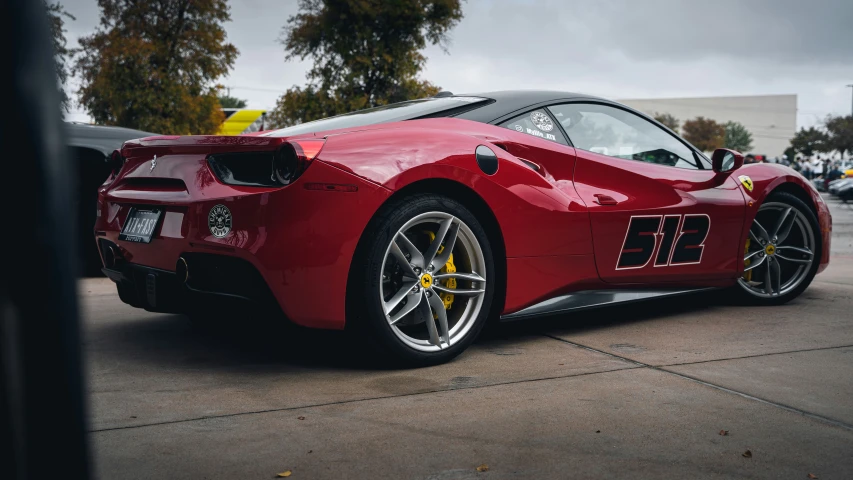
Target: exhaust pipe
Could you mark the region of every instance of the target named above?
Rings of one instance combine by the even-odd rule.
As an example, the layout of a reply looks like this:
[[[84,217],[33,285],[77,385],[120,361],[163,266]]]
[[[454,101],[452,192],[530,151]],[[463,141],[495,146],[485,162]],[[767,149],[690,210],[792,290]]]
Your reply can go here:
[[[116,266],[116,260],[119,255],[116,251],[112,245],[107,245],[103,252],[103,259],[105,268],[112,269]]]
[[[188,264],[185,258],[182,256],[177,260],[176,271],[176,276],[179,281],[186,284],[189,278],[189,273]]]

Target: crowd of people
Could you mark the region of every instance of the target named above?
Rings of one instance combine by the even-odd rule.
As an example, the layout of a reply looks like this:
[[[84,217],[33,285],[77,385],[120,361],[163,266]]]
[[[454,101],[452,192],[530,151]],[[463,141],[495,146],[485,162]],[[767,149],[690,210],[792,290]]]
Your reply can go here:
[[[849,160],[846,161],[840,158],[833,158],[817,154],[810,157],[798,155],[795,159],[789,159],[784,155],[780,157],[772,158],[762,155],[757,155],[749,154],[744,157],[744,164],[759,163],[777,163],[789,166],[801,174],[807,179],[811,181],[819,188],[823,190],[828,186],[829,182],[839,179],[844,178],[845,172],[853,169],[853,161]]]
[[[812,180],[819,178],[824,178],[827,182],[842,178],[845,168],[840,159],[833,160],[829,158],[821,158],[817,155],[811,158],[804,157],[802,158],[798,157],[790,165],[793,169],[799,172],[807,179]]]

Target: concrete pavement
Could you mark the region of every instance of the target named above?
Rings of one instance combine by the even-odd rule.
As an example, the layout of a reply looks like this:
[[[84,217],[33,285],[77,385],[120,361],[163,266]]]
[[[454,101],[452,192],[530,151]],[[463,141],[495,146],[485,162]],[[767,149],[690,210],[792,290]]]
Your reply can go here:
[[[719,294],[700,295],[494,327],[456,362],[428,369],[397,370],[373,363],[341,333],[307,332],[292,337],[261,329],[244,318],[235,318],[231,328],[196,329],[184,317],[148,313],[122,305],[108,280],[90,279],[81,284],[90,398],[91,436],[99,478],[270,478],[288,469],[294,478],[403,478],[436,479],[503,478],[694,478],[807,478],[810,473],[822,478],[853,478],[853,278],[853,209],[832,203],[834,222],[833,263],[800,298],[782,307],[748,308],[729,305]],[[474,470],[480,463],[490,466],[486,473]]]

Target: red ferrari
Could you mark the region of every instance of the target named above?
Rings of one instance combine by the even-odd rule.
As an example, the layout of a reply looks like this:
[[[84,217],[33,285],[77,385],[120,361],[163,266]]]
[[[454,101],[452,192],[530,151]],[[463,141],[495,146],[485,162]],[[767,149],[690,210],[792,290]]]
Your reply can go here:
[[[776,305],[797,297],[829,262],[831,217],[818,192],[794,170],[775,164],[744,165],[740,153],[718,149],[710,159],[670,130],[645,115],[611,101],[571,93],[514,91],[467,95],[448,94],[374,108],[250,136],[159,136],[130,141],[112,155],[113,173],[100,189],[95,235],[105,268],[125,303],[152,311],[197,314],[226,301],[271,305],[299,326],[332,329],[356,327],[399,364],[427,365],[447,361],[469,347],[489,318],[512,320],[713,288],[726,288],[753,304]]]

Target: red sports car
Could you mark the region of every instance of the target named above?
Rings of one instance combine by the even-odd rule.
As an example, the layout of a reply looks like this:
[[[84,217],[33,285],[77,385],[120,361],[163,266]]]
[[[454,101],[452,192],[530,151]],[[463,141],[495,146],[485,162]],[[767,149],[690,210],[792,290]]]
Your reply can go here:
[[[795,171],[777,164],[744,165],[740,153],[717,149],[711,159],[650,117],[611,101],[571,93],[514,91],[466,95],[448,94],[374,108],[250,136],[159,136],[130,141],[113,154],[114,172],[101,188],[95,234],[107,276],[115,281],[122,301],[150,311],[191,313],[225,300],[272,305],[297,325],[329,329],[357,328],[399,363],[422,365],[448,361],[469,346],[489,318],[511,320],[712,288],[728,288],[751,303],[773,305],[796,298],[829,262],[831,217],[818,192]]]

